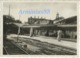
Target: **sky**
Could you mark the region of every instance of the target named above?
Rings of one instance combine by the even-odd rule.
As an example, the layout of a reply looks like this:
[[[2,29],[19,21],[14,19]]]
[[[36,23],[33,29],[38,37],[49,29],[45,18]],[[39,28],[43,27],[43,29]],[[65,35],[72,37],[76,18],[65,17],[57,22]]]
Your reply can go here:
[[[28,21],[28,18],[32,16],[33,17],[39,18],[37,17],[42,18],[40,17],[48,19],[53,20],[56,18],[56,14],[59,13],[59,16],[66,18],[72,17],[73,16],[77,16],[77,4],[75,3],[69,3],[55,2],[4,2],[3,7],[3,14],[5,15],[9,14],[9,4],[10,6],[10,15],[12,16],[17,20],[18,19],[23,22],[23,23]],[[21,9],[22,11],[27,10],[48,10],[46,9],[50,10],[50,13],[46,14],[31,14],[25,13],[27,14],[21,14],[19,13]]]

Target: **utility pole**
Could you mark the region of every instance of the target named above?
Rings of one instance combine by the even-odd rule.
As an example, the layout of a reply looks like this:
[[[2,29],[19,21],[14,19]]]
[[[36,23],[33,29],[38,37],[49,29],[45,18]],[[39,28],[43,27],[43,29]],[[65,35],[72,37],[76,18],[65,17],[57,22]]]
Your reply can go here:
[[[10,4],[9,6],[9,17],[10,15]]]

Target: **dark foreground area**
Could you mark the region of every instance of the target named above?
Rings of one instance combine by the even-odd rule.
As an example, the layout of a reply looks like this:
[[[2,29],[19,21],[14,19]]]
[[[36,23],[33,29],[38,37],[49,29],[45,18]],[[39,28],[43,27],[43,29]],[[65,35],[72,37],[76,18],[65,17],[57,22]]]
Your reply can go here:
[[[6,54],[15,55],[26,54],[28,53],[26,53],[21,49],[9,40],[6,40],[4,44],[3,50],[3,54],[6,55]]]

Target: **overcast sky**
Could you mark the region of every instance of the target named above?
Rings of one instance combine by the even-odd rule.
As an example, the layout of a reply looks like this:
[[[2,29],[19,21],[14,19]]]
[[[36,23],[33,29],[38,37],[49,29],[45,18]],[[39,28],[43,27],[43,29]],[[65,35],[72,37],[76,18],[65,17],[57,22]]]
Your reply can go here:
[[[5,14],[9,14],[9,4],[10,6],[10,15],[12,15],[15,19],[19,19],[19,14],[20,16],[20,20],[23,22],[27,22],[28,18],[32,16],[32,17],[36,16],[37,19],[39,15],[39,18],[43,17],[44,18],[54,20],[56,17],[57,11],[59,14],[59,15],[65,18],[71,17],[77,15],[77,4],[75,3],[63,3],[59,2],[61,3],[57,2],[59,3],[53,2],[55,3],[51,2],[5,2],[3,5],[4,9],[3,7],[3,13]],[[19,11],[22,10],[45,10],[48,9],[50,10],[50,13],[46,14],[26,14],[28,13],[24,14],[20,14]]]

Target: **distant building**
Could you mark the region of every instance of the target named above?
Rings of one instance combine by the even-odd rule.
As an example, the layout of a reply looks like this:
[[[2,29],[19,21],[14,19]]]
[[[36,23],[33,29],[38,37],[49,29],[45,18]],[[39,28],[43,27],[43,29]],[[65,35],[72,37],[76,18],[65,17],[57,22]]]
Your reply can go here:
[[[40,17],[36,18],[30,17],[28,19],[28,24],[40,24],[38,25],[43,24],[43,25],[46,24],[53,24],[53,20],[51,20],[43,18],[38,18]]]
[[[57,22],[56,24],[77,24],[77,16],[72,16],[74,17],[70,17],[63,20]]]
[[[57,12],[56,17],[53,21],[54,25],[55,24],[60,21],[64,20],[64,17],[59,17],[59,12],[58,14]]]

